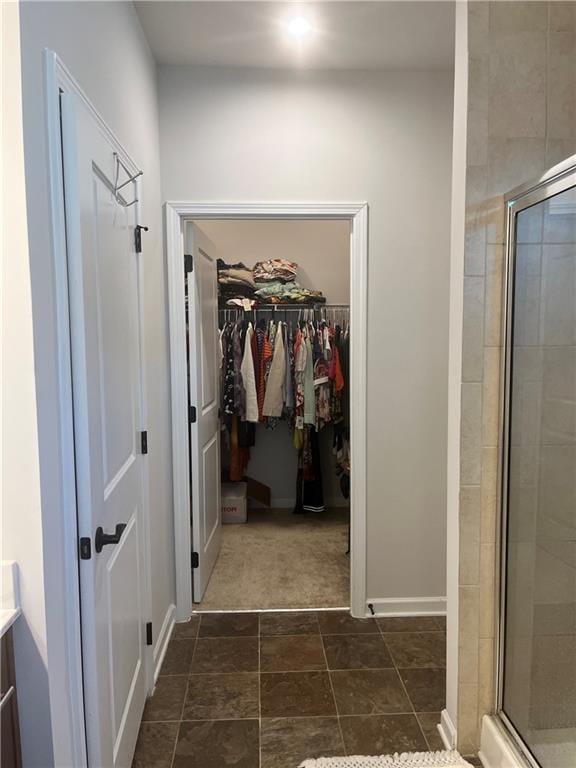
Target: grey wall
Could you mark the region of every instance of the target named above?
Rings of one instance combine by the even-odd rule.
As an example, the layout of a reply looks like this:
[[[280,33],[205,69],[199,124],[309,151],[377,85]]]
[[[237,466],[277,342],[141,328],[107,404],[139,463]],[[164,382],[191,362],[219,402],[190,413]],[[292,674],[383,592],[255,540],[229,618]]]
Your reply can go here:
[[[218,200],[368,201],[370,207],[368,329],[368,594],[370,598],[438,596],[445,594],[445,547],[448,296],[452,96],[452,73],[296,72],[161,67],[159,73],[162,180],[163,199]]]
[[[229,263],[241,262],[252,268],[256,262],[270,258],[286,258],[299,264],[297,281],[306,288],[323,291],[329,303],[349,303],[350,291],[349,267],[350,251],[350,226],[348,221],[266,221],[204,220],[197,223],[217,247],[220,257]],[[251,457],[247,474],[271,487],[273,507],[290,508],[294,505],[297,467],[297,452],[293,446],[291,435],[286,425],[282,422],[272,431],[261,425],[257,425],[256,446],[250,450]],[[335,461],[332,452],[332,430],[327,426],[320,435],[325,503],[332,506],[348,506],[340,491],[338,479],[334,471]]]
[[[61,586],[50,582],[50,564],[58,555],[60,543],[50,540],[50,521],[62,506],[62,490],[59,479],[59,457],[53,436],[58,433],[55,332],[54,274],[50,254],[50,228],[42,52],[45,46],[56,51],[100,113],[143,170],[142,221],[151,228],[144,237],[145,345],[149,425],[150,507],[152,522],[152,620],[159,631],[169,605],[174,602],[174,573],[168,347],[161,209],[156,68],[131,2],[27,2],[21,4],[21,35],[25,162],[31,274],[40,461],[42,517],[46,522],[41,550],[18,553],[24,579],[40,600],[46,589],[46,623],[65,621]],[[40,622],[32,627],[25,616],[17,631],[22,632],[22,642],[17,641],[17,649],[27,649],[30,658],[20,658],[19,697],[22,717],[24,765],[45,768],[51,764],[49,709],[47,698],[47,672],[56,669],[53,655],[60,650],[48,647],[48,666],[28,663],[35,649],[46,643],[45,631]],[[30,585],[27,557],[41,558],[44,547],[44,576]],[[67,719],[63,710],[52,713],[55,734]],[[42,536],[40,513],[30,523],[30,535]],[[65,741],[56,737],[54,747],[57,756]],[[60,755],[59,765],[71,765]],[[54,685],[50,679],[50,696]]]

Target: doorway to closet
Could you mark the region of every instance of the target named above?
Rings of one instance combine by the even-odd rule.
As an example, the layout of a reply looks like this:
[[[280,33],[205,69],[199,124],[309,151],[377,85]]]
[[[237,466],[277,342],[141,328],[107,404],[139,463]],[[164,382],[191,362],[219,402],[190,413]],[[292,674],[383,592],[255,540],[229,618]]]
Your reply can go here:
[[[316,610],[352,607],[351,588],[356,580],[356,615],[366,615],[363,553],[356,559],[354,541],[365,550],[365,507],[353,503],[364,490],[362,478],[352,480],[354,464],[354,411],[365,402],[365,389],[355,405],[354,392],[363,373],[365,349],[355,350],[353,295],[365,293],[362,237],[365,233],[365,205],[355,205],[354,213],[310,215],[232,217],[215,214],[180,217],[180,270],[170,263],[170,298],[172,306],[173,397],[187,400],[187,409],[174,409],[175,496],[187,511],[183,491],[188,492],[188,527],[176,508],[176,545],[182,554],[180,534],[189,535],[188,572],[178,567],[179,596],[176,616],[186,618],[194,611]],[[174,332],[178,314],[185,357],[174,376],[175,352],[179,351]],[[178,241],[168,237],[169,260],[176,257]],[[186,420],[186,443],[181,423],[175,424],[179,414]],[[355,425],[360,434],[365,425],[362,417]],[[171,206],[167,205],[167,223],[170,228]],[[186,467],[178,450],[186,454]],[[190,589],[187,609],[185,590]]]
[[[312,609],[349,607],[350,583],[349,530],[350,518],[350,388],[350,223],[345,220],[198,220],[191,224],[186,234],[188,249],[217,255],[218,325],[217,366],[220,422],[221,514],[220,548],[211,573],[194,582],[194,603],[198,610]],[[189,372],[197,365],[193,354],[189,354]],[[203,313],[201,323],[212,322],[212,314]],[[204,338],[211,339],[212,330],[204,327]]]

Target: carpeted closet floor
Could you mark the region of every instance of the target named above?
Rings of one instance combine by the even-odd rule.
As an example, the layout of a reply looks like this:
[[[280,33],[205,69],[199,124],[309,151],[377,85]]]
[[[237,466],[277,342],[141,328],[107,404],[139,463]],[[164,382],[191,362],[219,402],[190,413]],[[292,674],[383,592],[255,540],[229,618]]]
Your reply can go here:
[[[304,758],[357,754],[378,754],[443,748],[436,726],[445,703],[445,624],[442,617],[354,619],[344,611],[194,615],[189,623],[176,625],[152,698],[147,702],[132,768],[296,768]]]
[[[236,610],[324,608],[347,607],[350,600],[350,558],[347,554],[349,509],[331,509],[324,512],[295,515],[289,510],[267,510],[249,511],[247,524],[223,525],[221,551],[202,602],[196,607],[200,610]]]

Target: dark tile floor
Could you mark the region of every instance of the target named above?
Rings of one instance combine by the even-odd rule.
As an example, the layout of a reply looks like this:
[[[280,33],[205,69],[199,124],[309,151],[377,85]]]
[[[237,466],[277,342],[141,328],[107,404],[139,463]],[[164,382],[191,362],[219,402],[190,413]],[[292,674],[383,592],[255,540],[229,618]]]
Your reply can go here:
[[[176,625],[153,697],[147,702],[132,768],[296,768],[304,758],[353,754],[376,754],[443,749],[436,727],[445,702],[445,632],[442,618],[354,619],[344,612],[196,615],[186,625]]]

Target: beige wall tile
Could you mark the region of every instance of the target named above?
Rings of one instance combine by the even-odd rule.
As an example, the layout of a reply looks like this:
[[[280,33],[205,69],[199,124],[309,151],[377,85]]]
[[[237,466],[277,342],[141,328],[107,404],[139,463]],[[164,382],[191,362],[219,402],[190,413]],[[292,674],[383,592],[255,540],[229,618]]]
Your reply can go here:
[[[482,456],[481,437],[480,434],[473,438],[461,438],[460,455],[460,478],[462,484],[469,485],[479,485],[481,481],[482,467]]]
[[[485,204],[485,215],[487,235],[487,243],[492,244],[504,244],[506,237],[506,210],[503,195],[496,195],[487,200]]]
[[[562,138],[574,138],[576,134],[576,36],[575,30],[554,32],[550,34],[548,49],[547,130],[548,137],[553,139]]]
[[[459,639],[472,638],[478,639],[479,635],[479,587],[475,586],[459,586]]]
[[[518,31],[491,39],[490,55],[489,135],[493,137],[539,137],[544,138],[546,134],[546,29],[537,31]]]
[[[475,684],[479,684],[479,641],[477,637],[466,637],[460,639],[459,646],[459,655],[458,662],[459,666],[458,677],[460,683]]]
[[[497,446],[500,441],[500,400],[502,351],[500,347],[486,347],[484,351],[483,383],[482,404],[482,442],[484,446]]]
[[[559,0],[556,2],[549,3],[549,28],[550,32],[567,31],[573,31],[576,27],[576,6],[572,0],[565,1]]]
[[[478,677],[479,693],[478,715],[479,725],[479,729],[481,726],[481,720],[484,715],[493,713],[495,709],[495,641],[491,639],[479,639],[479,673]]]
[[[545,32],[548,24],[548,3],[516,0],[494,0],[488,4],[490,16],[489,23],[490,40],[498,40],[511,34],[513,35],[527,31],[536,31]]]
[[[466,221],[465,250],[465,257],[464,272],[465,276],[483,276],[485,272],[486,230],[485,224],[483,220],[477,220],[471,217]]]
[[[495,635],[495,585],[496,581],[495,576],[495,543],[486,544],[482,543],[480,549],[480,583],[479,606],[479,638],[493,638]]]
[[[484,0],[471,0],[468,4],[468,43],[469,57],[473,58],[486,55],[489,47],[489,13],[490,9],[489,4]]]
[[[467,168],[466,179],[466,202],[467,206],[481,205],[486,198],[488,174],[488,166],[472,166]]]
[[[484,447],[482,451],[481,508],[481,541],[486,544],[496,542],[496,526],[498,495],[498,471],[499,449],[495,447]]]
[[[499,487],[498,468],[504,255],[506,217],[503,195],[513,188],[542,174],[547,168],[576,153],[576,4],[571,2],[498,2],[472,2],[468,4],[469,70],[467,201],[467,232],[465,248],[465,307],[462,380],[465,385],[482,383],[482,443],[480,469],[476,436],[478,395],[476,386],[463,388],[460,517],[460,586],[458,748],[466,755],[478,750],[481,716],[494,710],[494,641],[497,574],[495,549]],[[524,603],[546,603],[573,592],[573,554],[564,548],[568,532],[576,529],[576,443],[571,429],[572,402],[558,387],[552,372],[546,380],[542,341],[576,345],[570,334],[575,325],[570,306],[565,313],[555,313],[564,287],[576,279],[568,260],[554,262],[551,250],[543,260],[537,247],[544,236],[567,242],[556,218],[553,234],[547,236],[540,212],[530,211],[517,229],[521,245],[517,294],[523,301],[524,317],[519,317],[515,363],[518,375],[513,430],[519,448],[511,479],[511,504],[521,505],[523,526],[511,532],[510,565],[517,577],[513,584],[525,598],[514,617],[518,650],[527,663],[517,666],[520,675],[512,692],[518,695],[519,716],[529,723],[529,698],[526,686],[532,664],[531,647],[521,648],[532,636],[532,613]],[[548,443],[562,436],[570,445],[547,444],[541,459],[534,444],[540,439],[542,413]],[[542,571],[551,575],[541,583],[536,576]],[[539,295],[544,270],[546,294]],[[477,295],[483,280],[484,297]]]
[[[488,161],[488,123],[489,91],[488,87],[489,75],[489,58],[487,54],[478,59],[470,58],[468,73],[468,98],[467,141],[467,166],[485,166]]]
[[[473,684],[467,684],[461,683],[458,689],[458,740],[457,749],[464,755],[476,754],[478,747],[478,686]]]
[[[481,434],[482,416],[482,384],[478,383],[463,383],[461,390],[461,434],[463,438],[476,438]]]
[[[515,187],[521,184],[539,176],[545,168],[545,158],[546,142],[544,138],[520,137],[513,136],[509,137],[491,136],[489,142],[489,165],[486,186],[486,192],[488,196],[503,195]]]
[[[552,139],[548,138],[546,149],[546,167],[551,167],[565,160],[575,154],[576,154],[576,139]]]
[[[460,536],[459,559],[459,583],[464,586],[467,585],[478,586],[479,582],[480,566],[479,531],[479,520],[477,516],[472,514],[468,514],[463,512],[460,518]]]
[[[502,346],[503,292],[504,247],[500,245],[488,245],[486,253],[485,312],[484,337],[484,346]]]
[[[462,363],[462,379],[466,382],[478,382],[482,381],[483,367],[485,282],[483,277],[464,277],[464,309]]]

